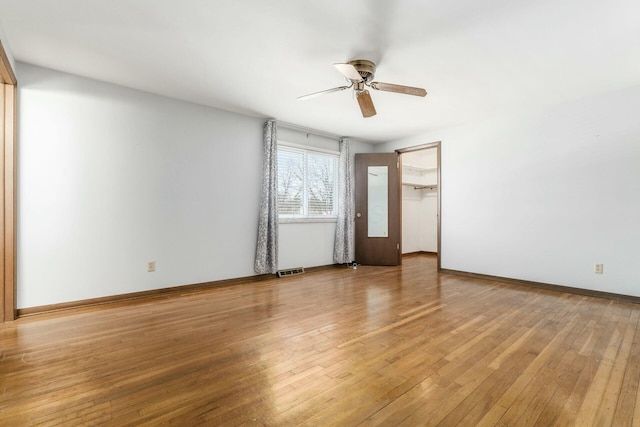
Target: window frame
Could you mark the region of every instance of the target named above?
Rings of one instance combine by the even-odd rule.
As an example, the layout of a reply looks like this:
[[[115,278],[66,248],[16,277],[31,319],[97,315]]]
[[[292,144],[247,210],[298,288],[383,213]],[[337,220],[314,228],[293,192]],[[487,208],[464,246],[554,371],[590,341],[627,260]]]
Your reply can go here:
[[[327,155],[335,157],[334,170],[333,207],[333,215],[312,215],[306,214],[302,215],[286,214],[280,214],[278,211],[278,219],[279,223],[333,223],[337,222],[338,194],[338,183],[339,175],[338,171],[339,165],[339,152],[334,150],[330,150],[316,147],[293,143],[286,141],[278,140],[277,145],[277,149],[284,148],[293,151],[303,153],[304,163],[303,168],[304,172],[304,181],[303,185],[304,191],[303,199],[304,206],[304,210],[308,212],[308,195],[307,189],[308,167],[307,154],[316,154]],[[280,171],[278,170],[278,178]]]

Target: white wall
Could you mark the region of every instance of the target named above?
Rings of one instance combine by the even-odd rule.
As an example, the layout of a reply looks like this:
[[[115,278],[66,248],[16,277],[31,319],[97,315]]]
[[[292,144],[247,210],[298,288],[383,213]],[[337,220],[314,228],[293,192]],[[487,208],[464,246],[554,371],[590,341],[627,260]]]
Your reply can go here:
[[[279,267],[283,269],[301,267],[311,267],[329,265],[333,264],[333,248],[335,237],[336,222],[324,222],[316,223],[301,222],[297,223],[279,223]],[[339,144],[337,139],[325,137],[295,130],[279,127],[278,132],[278,139],[284,141],[305,146],[338,152]],[[358,153],[373,151],[373,145],[360,141],[351,139],[350,143],[352,159]]]
[[[402,154],[403,171],[402,226],[402,249],[404,254],[418,252],[437,252],[437,188],[420,188],[420,186],[437,185],[437,148],[431,148]]]
[[[18,215],[17,282],[18,308],[23,308],[253,275],[263,154],[262,131],[264,120],[226,112],[29,65],[18,62],[19,95]],[[280,267],[332,265],[335,223],[316,224],[283,224],[280,231]],[[338,142],[305,135],[308,144],[325,148]],[[370,144],[352,141],[354,152],[372,150]],[[156,261],[156,272],[147,273],[147,261]],[[301,143],[300,135],[292,136],[283,131],[285,138]]]
[[[441,260],[443,268],[630,295],[640,296],[640,119],[640,86],[533,112],[516,113],[488,121],[439,131],[378,146],[376,151],[387,151],[441,140],[442,218],[442,247]],[[604,263],[604,275],[594,275],[594,263]]]
[[[253,270],[261,178],[263,120],[241,116],[24,64],[18,63],[19,91],[18,224],[18,308],[22,308],[251,275],[255,274]],[[156,261],[156,273],[147,273],[147,261]]]
[[[11,66],[15,73],[16,65],[16,64],[8,41],[1,26],[0,27],[0,40],[5,51],[5,53],[9,62]]]

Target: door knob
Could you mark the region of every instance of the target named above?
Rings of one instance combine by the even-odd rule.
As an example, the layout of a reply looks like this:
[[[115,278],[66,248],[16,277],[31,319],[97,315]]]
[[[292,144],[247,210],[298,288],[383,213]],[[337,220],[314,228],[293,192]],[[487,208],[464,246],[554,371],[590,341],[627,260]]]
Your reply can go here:
[[[356,217],[359,218],[361,217],[361,213],[357,212],[359,213],[356,213]]]

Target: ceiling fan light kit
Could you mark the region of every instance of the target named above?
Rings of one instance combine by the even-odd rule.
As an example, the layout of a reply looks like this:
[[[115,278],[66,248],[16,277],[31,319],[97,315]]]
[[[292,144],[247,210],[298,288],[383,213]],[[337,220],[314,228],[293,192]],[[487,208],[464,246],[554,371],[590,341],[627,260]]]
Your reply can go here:
[[[426,90],[422,88],[372,81],[374,77],[376,69],[376,65],[372,61],[359,59],[350,61],[346,63],[338,63],[334,64],[335,68],[351,83],[347,86],[342,86],[302,96],[297,99],[307,99],[326,94],[352,88],[361,110],[363,117],[371,117],[377,114],[371,97],[367,88],[384,91],[423,97],[427,94]]]

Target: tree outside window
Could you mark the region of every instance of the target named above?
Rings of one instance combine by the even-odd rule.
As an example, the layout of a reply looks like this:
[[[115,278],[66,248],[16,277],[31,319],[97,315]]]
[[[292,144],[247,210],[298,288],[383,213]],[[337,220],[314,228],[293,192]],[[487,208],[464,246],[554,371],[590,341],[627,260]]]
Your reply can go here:
[[[337,155],[324,153],[284,146],[278,146],[278,208],[280,217],[291,218],[307,218],[330,217],[336,216],[335,196],[337,179]]]

